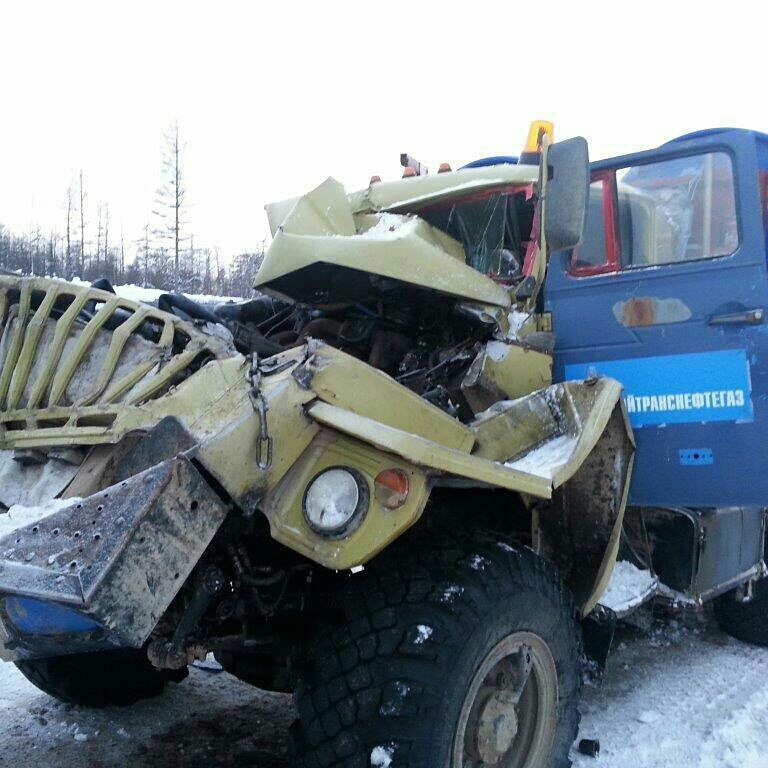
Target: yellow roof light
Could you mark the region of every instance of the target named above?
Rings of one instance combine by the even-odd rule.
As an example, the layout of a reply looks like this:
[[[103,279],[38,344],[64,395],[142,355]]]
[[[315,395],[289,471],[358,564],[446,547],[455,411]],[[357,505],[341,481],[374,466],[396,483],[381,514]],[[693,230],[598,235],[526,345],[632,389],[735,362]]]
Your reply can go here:
[[[520,158],[520,164],[537,164],[543,141],[544,136],[548,138],[548,143],[552,143],[554,139],[554,126],[551,121],[541,120],[536,120],[531,123],[526,142]]]

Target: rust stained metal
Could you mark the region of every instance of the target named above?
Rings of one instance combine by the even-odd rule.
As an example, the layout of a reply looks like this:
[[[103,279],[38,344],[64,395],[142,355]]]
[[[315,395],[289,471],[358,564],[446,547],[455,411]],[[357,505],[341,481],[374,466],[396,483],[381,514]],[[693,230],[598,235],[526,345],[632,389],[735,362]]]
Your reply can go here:
[[[689,307],[681,300],[677,298],[662,299],[655,297],[633,297],[633,298],[615,303],[613,307],[613,313],[618,322],[627,327],[639,327],[684,322],[690,319],[692,315]]]

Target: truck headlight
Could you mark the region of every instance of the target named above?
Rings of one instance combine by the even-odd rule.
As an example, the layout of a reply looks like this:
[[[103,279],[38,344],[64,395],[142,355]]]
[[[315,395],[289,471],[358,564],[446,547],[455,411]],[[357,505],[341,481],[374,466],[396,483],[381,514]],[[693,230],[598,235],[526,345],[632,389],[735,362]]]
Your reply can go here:
[[[358,525],[368,508],[369,502],[369,492],[367,483],[361,474],[355,470],[345,467],[334,467],[320,472],[308,485],[304,495],[303,506],[305,517],[310,527],[316,532],[326,536],[335,536],[346,535]]]

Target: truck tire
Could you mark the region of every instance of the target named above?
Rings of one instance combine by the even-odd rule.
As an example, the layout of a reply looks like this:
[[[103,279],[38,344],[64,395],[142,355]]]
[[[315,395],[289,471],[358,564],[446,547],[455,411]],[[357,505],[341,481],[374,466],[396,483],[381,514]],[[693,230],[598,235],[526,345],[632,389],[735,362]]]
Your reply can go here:
[[[216,651],[215,658],[224,670],[246,684],[271,692],[292,693],[294,687],[291,683],[287,670],[274,664],[271,656],[260,656],[249,653],[240,653],[229,651]]]
[[[497,766],[508,768],[562,768],[571,765],[568,755],[578,727],[581,686],[580,644],[572,601],[553,568],[527,549],[514,549],[491,534],[451,537],[433,532],[428,536],[408,536],[349,579],[338,601],[338,613],[313,639],[295,696],[299,719],[292,734],[297,765],[301,768],[453,768]]]
[[[100,708],[112,705],[127,706],[139,700],[159,695],[169,680],[178,682],[186,676],[187,670],[169,672],[156,670],[151,664],[143,651],[130,649],[116,650],[70,655],[33,660],[17,661],[16,666],[29,681],[39,689],[62,702],[89,707]]]
[[[720,628],[729,635],[744,642],[762,646],[768,646],[768,579],[764,578],[753,585],[753,598],[748,602],[741,602],[735,599],[735,592],[730,592],[714,600],[714,612]]]

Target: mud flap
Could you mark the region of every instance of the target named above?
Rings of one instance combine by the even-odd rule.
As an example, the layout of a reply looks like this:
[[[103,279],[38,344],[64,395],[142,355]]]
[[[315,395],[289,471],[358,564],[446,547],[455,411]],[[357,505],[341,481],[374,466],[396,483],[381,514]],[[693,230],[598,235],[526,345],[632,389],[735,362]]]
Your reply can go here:
[[[101,626],[100,636],[112,645],[141,647],[199,560],[228,513],[227,508],[189,459],[178,457],[155,466],[0,539],[0,591],[5,638],[5,654],[25,657],[50,654],[51,632],[40,638],[9,619],[8,600],[23,598],[72,609]],[[61,632],[61,652],[66,652],[66,632]]]
[[[604,672],[611,648],[618,620],[616,615],[611,609],[598,605],[582,620],[582,641],[585,658],[592,664],[591,670],[599,676]]]

